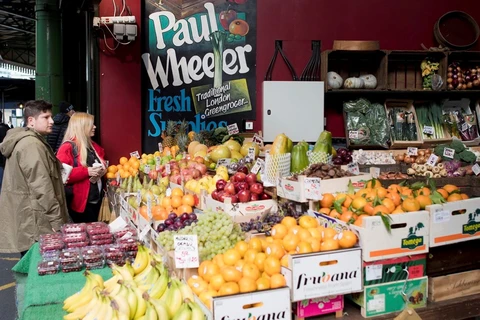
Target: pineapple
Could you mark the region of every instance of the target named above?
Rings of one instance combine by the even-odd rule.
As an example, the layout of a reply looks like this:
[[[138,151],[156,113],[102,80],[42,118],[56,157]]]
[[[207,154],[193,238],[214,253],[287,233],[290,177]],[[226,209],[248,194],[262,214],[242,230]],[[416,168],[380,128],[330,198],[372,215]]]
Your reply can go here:
[[[172,146],[176,145],[175,136],[175,132],[177,127],[177,123],[178,122],[169,120],[170,121],[167,121],[166,129],[162,135],[163,140],[162,145],[163,143],[163,147],[167,147],[171,148]]]
[[[189,143],[189,139],[187,135],[183,133],[179,133],[176,137],[176,140],[179,150],[180,153],[186,152]]]
[[[205,144],[208,148],[216,144],[211,140],[211,138],[212,132],[210,131],[201,131],[199,134],[201,140],[203,144]]]

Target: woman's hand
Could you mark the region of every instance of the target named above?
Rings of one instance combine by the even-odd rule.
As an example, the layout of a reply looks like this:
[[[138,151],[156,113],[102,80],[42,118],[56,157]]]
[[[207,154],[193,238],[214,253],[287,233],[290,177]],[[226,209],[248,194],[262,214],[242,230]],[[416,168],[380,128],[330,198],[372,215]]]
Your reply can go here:
[[[88,167],[88,173],[90,177],[94,177],[103,176],[104,173],[102,172],[104,171],[103,167]]]

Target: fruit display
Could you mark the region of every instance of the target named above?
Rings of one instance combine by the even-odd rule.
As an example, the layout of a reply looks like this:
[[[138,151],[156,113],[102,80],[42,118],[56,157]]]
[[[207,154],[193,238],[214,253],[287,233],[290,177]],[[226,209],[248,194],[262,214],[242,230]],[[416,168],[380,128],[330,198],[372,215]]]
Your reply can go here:
[[[204,213],[198,216],[198,221],[177,231],[166,230],[160,233],[157,240],[163,247],[166,251],[170,251],[174,249],[174,241],[173,236],[178,234],[185,235],[198,235],[198,247],[200,260],[207,260],[213,258],[216,254],[221,253],[233,247],[235,243],[243,239],[244,235],[239,225],[233,222],[232,218],[224,212],[205,211]]]
[[[207,174],[207,168],[202,157],[198,157],[194,160],[182,159],[178,161],[170,161],[170,176],[169,181],[178,184],[182,184],[182,181],[188,181],[193,179],[197,180],[203,177]]]
[[[338,165],[346,165],[352,162],[353,160],[353,152],[345,148],[340,148],[336,151],[337,153],[337,155],[331,160],[333,160],[333,164]]]
[[[307,169],[299,174],[300,175],[304,175],[308,177],[316,177],[325,180],[344,177],[353,176],[351,172],[341,169],[340,166],[327,164],[323,163],[319,163],[317,164],[313,164]],[[298,181],[298,175],[293,175],[293,176],[286,178],[293,181]]]
[[[472,165],[466,166],[462,166],[460,161],[454,160],[441,163],[434,166],[413,164],[411,168],[407,169],[407,175],[422,176],[431,178],[450,177],[458,177],[469,176],[474,175]]]
[[[233,203],[241,202],[243,203],[251,201],[266,200],[271,199],[271,196],[265,193],[263,184],[257,181],[257,175],[253,173],[246,174],[242,171],[238,171],[231,177],[229,182],[221,179],[216,182],[216,188],[211,195],[213,199],[224,203],[227,198]]]
[[[443,81],[439,82],[438,78],[441,79],[440,77],[434,77],[439,69],[439,62],[435,61],[431,58],[427,58],[422,61],[420,67],[422,74],[422,80],[423,78],[422,86],[424,90],[439,90],[443,84]]]
[[[425,164],[428,160],[433,151],[432,149],[417,149],[417,155],[407,154],[409,153],[397,154],[395,157],[395,161],[398,163],[414,164],[412,163],[420,164]],[[437,162],[441,161],[440,157],[437,161]]]
[[[140,245],[138,254],[133,264],[127,263],[122,267],[112,264],[113,277],[105,281],[100,275],[87,271],[84,273],[86,280],[84,287],[78,292],[64,300],[63,309],[68,312],[63,319],[128,319],[186,319],[197,320],[204,319],[203,313],[198,305],[194,301],[194,295],[188,285],[175,278],[170,277],[166,268],[161,261],[161,257],[153,254],[146,248]]]
[[[462,68],[460,61],[455,61],[448,65],[447,74],[447,88],[450,90],[457,90],[478,89],[480,86],[480,79],[477,77],[480,73],[480,67],[476,66],[471,68]]]
[[[151,209],[152,219],[156,221],[162,221],[167,219],[169,215],[173,213],[175,215],[179,217],[183,214],[189,214],[193,212],[193,208],[195,204],[195,195],[189,194],[184,193],[181,188],[176,187],[172,188],[169,196],[160,196],[157,201],[157,204],[154,204]],[[147,209],[148,209],[146,205],[142,205],[139,209],[139,213],[147,220],[149,220]]]
[[[380,180],[393,180],[400,179],[402,180],[409,179],[411,174],[406,174],[399,172],[390,171],[386,172],[381,172],[378,176],[377,178]]]
[[[196,222],[197,222],[197,215],[194,213],[187,214],[186,212],[179,216],[175,215],[177,214],[172,213],[168,215],[167,219],[162,223],[158,224],[157,229],[158,232],[162,232],[166,230],[171,231],[177,231]]]
[[[352,154],[352,162],[362,165],[374,165],[391,164],[395,164],[396,160],[392,153],[374,151],[358,150],[354,150]]]
[[[447,144],[443,144],[439,145],[434,148],[434,154],[440,158],[445,161],[452,160],[452,159],[462,161],[468,163],[472,163],[476,162],[477,156],[473,152],[466,148],[466,147],[461,141],[454,139],[451,143]],[[445,151],[446,147],[453,151],[452,155],[448,156]]]

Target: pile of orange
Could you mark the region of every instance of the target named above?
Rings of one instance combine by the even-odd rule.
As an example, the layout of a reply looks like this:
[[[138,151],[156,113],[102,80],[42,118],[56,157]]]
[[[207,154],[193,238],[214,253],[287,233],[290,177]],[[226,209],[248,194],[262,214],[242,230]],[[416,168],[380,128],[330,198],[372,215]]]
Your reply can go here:
[[[130,157],[129,159],[125,157],[120,157],[118,165],[111,165],[107,168],[106,179],[115,179],[118,173],[120,176],[120,178],[127,178],[131,176],[137,176],[140,165],[140,160],[135,157]]]
[[[215,256],[212,260],[203,261],[198,269],[198,276],[192,276],[187,282],[192,289],[207,306],[211,308],[212,297],[257,291],[282,287],[286,285],[286,281],[281,272],[281,266],[288,267],[290,254],[307,253],[353,247],[357,242],[357,236],[352,231],[344,231],[339,234],[334,229],[321,227],[315,218],[308,216],[302,216],[298,222],[292,217],[286,217],[272,228],[272,235],[264,238],[254,237],[247,241],[238,242],[235,247]]]
[[[360,189],[356,193],[350,194],[337,194],[335,195],[328,193],[323,194],[323,198],[320,202],[320,212],[348,223],[352,223],[357,226],[363,226],[363,218],[366,216],[395,214],[423,210],[429,205],[433,204],[435,199],[444,202],[451,202],[466,199],[468,199],[468,195],[461,193],[459,187],[452,185],[446,185],[434,191],[427,187],[414,190],[407,186],[402,186],[394,183],[386,188],[382,186],[379,180],[374,179],[369,181],[364,189]]]
[[[152,207],[152,216],[153,220],[157,221],[161,221],[167,219],[168,215],[173,212],[178,216],[184,213],[192,213],[195,202],[194,195],[190,194],[184,194],[180,188],[173,188],[170,196],[164,196],[160,203]],[[141,215],[148,219],[147,206],[141,206],[139,211]]]

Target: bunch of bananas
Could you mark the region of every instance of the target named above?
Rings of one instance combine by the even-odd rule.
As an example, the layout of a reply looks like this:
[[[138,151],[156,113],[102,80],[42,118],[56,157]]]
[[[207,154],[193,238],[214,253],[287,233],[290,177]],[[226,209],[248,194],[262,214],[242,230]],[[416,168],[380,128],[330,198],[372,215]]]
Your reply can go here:
[[[113,277],[104,282],[101,276],[88,271],[85,272],[86,282],[82,290],[67,298],[64,302],[64,310],[70,313],[64,316],[64,320],[76,319],[121,320],[135,319],[148,320],[154,319],[161,320],[204,320],[204,314],[198,305],[194,302],[194,296],[190,287],[178,279],[169,277],[168,272],[162,261],[162,257],[151,253],[148,248],[138,245],[138,252],[133,264],[127,263],[123,266],[112,265]]]

